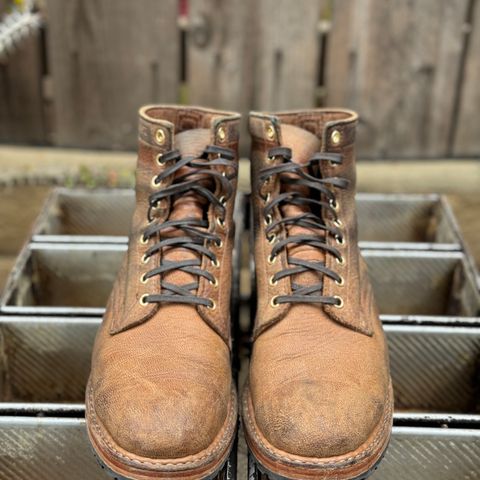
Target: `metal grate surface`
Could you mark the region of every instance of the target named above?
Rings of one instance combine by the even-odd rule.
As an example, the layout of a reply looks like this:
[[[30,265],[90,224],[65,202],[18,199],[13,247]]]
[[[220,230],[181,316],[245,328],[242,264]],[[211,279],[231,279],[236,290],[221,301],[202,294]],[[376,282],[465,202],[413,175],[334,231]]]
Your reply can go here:
[[[480,430],[427,428],[413,427],[394,427],[392,439],[387,454],[377,470],[372,476],[371,480],[475,480],[480,479]]]
[[[72,240],[75,236],[88,237],[92,240],[97,236],[111,237],[121,236],[125,242],[129,232],[135,204],[135,191],[131,189],[97,190],[69,189],[59,188],[53,191],[34,227],[34,240],[44,241],[61,240],[61,237],[71,237],[67,240]]]
[[[7,480],[88,480],[104,480],[111,479],[98,465],[91,451],[87,437],[84,420],[76,418],[52,418],[6,417],[0,416],[0,480]]]
[[[97,328],[101,322],[101,318],[62,318],[0,317],[0,383],[1,401],[46,402],[83,402],[86,383],[89,376],[91,352]]]
[[[467,413],[480,412],[480,328],[463,327],[385,325],[389,347],[391,370],[395,396],[395,406],[397,410],[408,410],[436,412],[452,412]]]

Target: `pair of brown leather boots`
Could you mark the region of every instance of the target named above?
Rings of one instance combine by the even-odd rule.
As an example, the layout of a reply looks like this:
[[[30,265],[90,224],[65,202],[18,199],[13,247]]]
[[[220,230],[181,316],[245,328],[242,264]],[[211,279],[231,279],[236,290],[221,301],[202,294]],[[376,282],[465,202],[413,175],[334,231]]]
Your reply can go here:
[[[206,109],[175,106],[147,106],[140,110],[139,147],[135,209],[128,250],[120,270],[95,345],[86,402],[88,433],[100,462],[118,479],[212,479],[219,476],[235,440],[237,425],[237,395],[231,371],[230,298],[232,273],[233,217],[238,167],[239,114]],[[326,109],[250,115],[254,244],[258,303],[249,376],[241,404],[246,440],[260,470],[273,479],[365,479],[381,459],[389,440],[392,420],[392,397],[385,341],[363,260],[358,251],[355,206],[355,136],[357,115],[348,110]]]

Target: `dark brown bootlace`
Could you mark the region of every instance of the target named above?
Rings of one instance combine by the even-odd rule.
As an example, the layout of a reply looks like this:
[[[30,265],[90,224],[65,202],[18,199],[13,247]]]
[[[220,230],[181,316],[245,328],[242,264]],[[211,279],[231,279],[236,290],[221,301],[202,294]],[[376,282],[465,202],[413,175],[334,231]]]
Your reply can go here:
[[[337,204],[334,188],[346,189],[349,183],[347,179],[339,177],[321,178],[321,163],[326,162],[333,164],[342,164],[343,156],[335,153],[315,153],[308,162],[300,164],[293,162],[291,149],[283,147],[276,147],[269,150],[268,155],[271,160],[281,158],[281,163],[262,169],[259,175],[260,181],[267,182],[275,176],[284,187],[273,199],[267,194],[263,211],[267,238],[273,245],[268,261],[272,264],[279,253],[289,245],[307,245],[323,250],[326,255],[333,255],[339,263],[343,263],[344,259],[338,249],[326,243],[327,237],[332,235],[340,245],[344,243],[344,238],[340,228],[341,222],[337,214]],[[283,278],[311,271],[320,274],[320,282],[310,285],[301,285],[291,281],[292,295],[279,295],[272,300],[273,305],[285,303],[320,303],[338,306],[343,302],[336,296],[322,296],[323,284],[323,276],[328,276],[338,283],[343,285],[343,278],[335,271],[326,267],[324,262],[306,260],[289,255],[286,260],[291,267],[281,270],[272,276],[270,283],[274,285]],[[308,206],[308,211],[294,216],[282,216],[281,206],[289,205]],[[288,227],[294,225],[324,232],[323,236],[317,233],[296,235],[288,235]],[[288,189],[289,185],[308,189],[309,193],[307,197],[294,188]],[[332,225],[325,221],[325,212],[329,212],[329,217],[333,219]],[[274,221],[273,212],[275,210],[280,213],[281,218]],[[281,238],[275,233],[281,230],[286,233],[285,238]]]
[[[172,202],[180,196],[193,193],[205,198],[207,207],[213,204],[216,214],[216,221],[220,226],[224,225],[227,202],[234,192],[231,180],[237,176],[237,167],[232,161],[236,156],[231,149],[211,145],[206,147],[202,155],[198,158],[191,156],[182,156],[178,150],[172,150],[162,155],[159,161],[169,166],[153,179],[157,186],[168,177],[174,176],[173,183],[149,196],[149,208],[147,214],[150,224],[144,231],[142,241],[146,242],[154,236],[160,239],[146,251],[143,261],[148,262],[149,258],[166,248],[175,248],[188,249],[196,254],[196,258],[174,261],[162,260],[159,266],[145,273],[143,280],[145,281],[156,275],[163,275],[175,271],[182,271],[197,277],[203,277],[213,284],[217,281],[213,274],[202,268],[202,256],[206,256],[214,265],[218,266],[217,256],[210,248],[213,243],[221,245],[221,237],[214,233],[215,225],[211,225],[205,211],[202,219],[192,217],[166,221],[159,223],[152,218],[152,211],[163,200],[167,199]],[[183,303],[203,305],[210,308],[214,307],[213,300],[195,295],[199,285],[199,280],[183,285],[174,284],[161,279],[161,294],[153,294],[142,296],[142,303]],[[184,167],[188,167],[187,173],[175,177],[176,172]],[[168,229],[169,233],[168,237],[161,239],[161,233]],[[218,184],[220,195],[214,194]],[[180,235],[176,236],[174,231],[180,231]],[[221,171],[215,167],[224,167]]]

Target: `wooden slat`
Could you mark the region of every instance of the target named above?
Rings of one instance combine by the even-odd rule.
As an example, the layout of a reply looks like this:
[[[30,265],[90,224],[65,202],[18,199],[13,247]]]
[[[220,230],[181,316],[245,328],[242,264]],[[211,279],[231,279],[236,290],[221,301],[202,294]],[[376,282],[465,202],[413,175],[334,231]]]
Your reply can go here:
[[[462,79],[459,108],[458,122],[455,128],[455,134],[453,152],[456,155],[469,155],[480,156],[480,1],[474,0],[471,20],[470,25],[466,26],[470,30],[465,32],[471,36],[466,53],[465,64]]]
[[[38,32],[31,36],[21,41],[13,52],[6,58],[0,61],[0,142],[11,143],[24,143],[41,144],[46,142],[46,128],[44,124],[44,103],[42,93],[42,73],[40,36]],[[10,6],[8,1],[2,0],[0,4],[0,19]]]
[[[250,106],[248,96],[252,55],[248,45],[251,34],[250,15],[252,0],[232,0],[225,2],[219,2],[215,0],[196,0],[190,3],[187,64],[188,92],[188,98],[191,103],[242,112],[246,112]]]
[[[327,104],[358,109],[362,119],[358,145],[361,154],[374,157],[411,156],[443,156],[449,154],[449,137],[455,104],[455,94],[463,44],[462,30],[469,0],[430,0],[414,1],[394,0],[387,2],[383,0],[336,0],[333,4],[333,24],[328,48],[327,71]]]
[[[211,0],[196,0],[191,3],[189,53],[189,78],[190,98],[193,103],[206,103],[214,106],[233,109],[245,113],[250,109],[269,110],[314,106],[318,72],[319,46],[317,30],[321,7],[325,4],[325,0],[296,0],[294,7],[290,0],[233,0],[226,2]],[[206,25],[207,40],[204,45],[198,42],[201,25]]]
[[[256,25],[256,35],[254,48],[255,60],[254,79],[253,108],[259,110],[278,110],[296,108],[307,108],[315,106],[315,95],[317,80],[319,55],[318,24],[324,0],[298,0],[294,2],[287,0],[261,0],[256,2],[256,8],[254,18]]]
[[[231,0],[224,2],[213,0],[197,0],[190,2],[189,19],[189,29],[187,37],[187,65],[188,99],[189,103],[240,112],[242,116],[240,138],[242,152],[246,154],[249,147],[247,127],[247,115],[252,106],[253,80],[252,76],[253,66],[252,20],[251,16],[254,10],[255,0]]]
[[[124,0],[47,0],[49,27],[49,54],[53,81],[55,124],[54,142],[58,145],[128,149],[136,147],[137,111],[142,104],[153,102],[177,102],[179,77],[179,36],[177,22],[177,0],[144,0],[140,2]]]

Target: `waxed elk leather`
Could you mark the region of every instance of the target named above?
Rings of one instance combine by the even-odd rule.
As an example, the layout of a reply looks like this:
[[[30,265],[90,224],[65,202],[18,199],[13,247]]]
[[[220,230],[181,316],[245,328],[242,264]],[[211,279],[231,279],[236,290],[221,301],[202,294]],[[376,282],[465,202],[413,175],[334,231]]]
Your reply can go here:
[[[214,209],[193,193],[160,202],[152,211],[155,222],[207,215],[212,230],[222,238],[221,245],[212,245],[219,261],[216,265],[203,257],[202,267],[211,272],[218,281],[216,286],[201,276],[197,294],[212,299],[217,307],[213,309],[200,305],[173,303],[141,303],[142,295],[160,293],[160,274],[142,282],[142,275],[159,265],[161,260],[179,261],[196,257],[192,252],[181,248],[168,248],[144,261],[145,251],[157,240],[141,241],[148,219],[149,196],[152,192],[170,185],[175,179],[168,177],[159,188],[151,180],[167,167],[158,161],[158,156],[176,147],[182,155],[200,156],[207,145],[217,145],[231,149],[235,152],[234,165],[238,164],[238,115],[228,112],[178,106],[147,106],[140,109],[138,162],[136,172],[136,202],[128,248],[113,288],[102,324],[96,339],[92,359],[92,369],[87,392],[87,421],[90,438],[99,457],[112,470],[130,478],[199,478],[209,475],[224,462],[235,435],[237,414],[236,395],[231,373],[230,296],[234,227],[232,218],[237,178],[232,179],[233,194],[226,204],[226,213],[223,225],[217,224]],[[187,284],[194,276],[183,271],[171,271],[162,276],[172,284]]]
[[[243,417],[248,444],[257,459],[267,470],[287,478],[321,478],[350,479],[365,474],[380,458],[389,440],[392,418],[392,402],[387,347],[365,264],[358,249],[355,204],[355,133],[358,115],[348,110],[322,109],[272,114],[253,113],[250,117],[250,129],[252,136],[252,195],[254,231],[254,251],[258,304],[253,336],[254,341],[248,381],[243,395]],[[268,157],[269,148],[283,146],[291,149],[293,162],[304,163],[317,152],[340,153],[344,161],[339,165],[326,162],[321,167],[321,178],[338,176],[348,179],[348,188],[335,190],[344,244],[339,246],[332,235],[325,235],[327,244],[339,249],[345,263],[339,265],[334,256],[309,245],[294,245],[282,250],[274,263],[267,261],[273,246],[267,237],[264,210],[265,198],[273,198],[280,193],[278,181],[260,182],[259,170],[272,165],[272,159]],[[322,295],[342,297],[344,306],[309,303],[273,303],[272,298],[292,292],[292,281],[308,285],[318,281],[318,272],[305,272],[273,282],[268,281],[273,275],[288,267],[287,256],[293,255],[304,260],[323,262],[343,277],[344,285],[324,275]],[[302,206],[288,205],[274,210],[273,221],[300,213]],[[305,226],[281,226],[276,238],[305,233]],[[332,222],[328,212],[323,212],[325,222]]]

